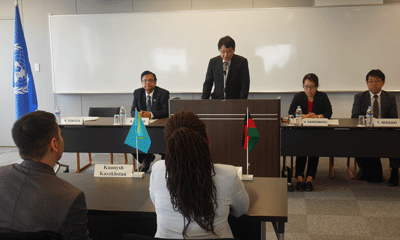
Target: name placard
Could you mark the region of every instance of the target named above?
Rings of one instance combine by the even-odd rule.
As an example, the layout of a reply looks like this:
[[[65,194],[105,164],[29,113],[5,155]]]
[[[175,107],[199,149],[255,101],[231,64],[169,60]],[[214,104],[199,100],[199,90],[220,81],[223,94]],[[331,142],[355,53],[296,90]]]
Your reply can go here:
[[[65,117],[67,118],[62,118],[61,120],[61,124],[72,125],[83,125],[83,121],[84,122],[82,117]]]
[[[124,125],[132,125],[134,121],[134,118],[127,118],[126,124]],[[149,123],[149,118],[141,118],[144,124],[144,125],[148,125]]]
[[[134,165],[126,165],[108,164],[96,164],[95,167],[94,177],[123,177],[132,178],[133,166]]]
[[[379,127],[400,127],[400,119],[374,119],[374,126]]]
[[[328,119],[326,118],[306,118],[308,119],[303,119],[302,122],[303,126],[328,126]]]

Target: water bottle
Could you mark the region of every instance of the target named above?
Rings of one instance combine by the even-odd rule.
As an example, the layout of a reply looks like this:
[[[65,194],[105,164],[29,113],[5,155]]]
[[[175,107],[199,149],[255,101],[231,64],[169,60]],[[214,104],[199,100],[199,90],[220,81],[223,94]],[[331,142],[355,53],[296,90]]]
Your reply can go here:
[[[369,106],[366,113],[366,126],[369,127],[373,126],[373,111],[371,106]]]
[[[126,110],[123,105],[120,109],[120,114],[121,124],[126,124]]]
[[[302,120],[302,110],[300,106],[298,106],[298,108],[296,110],[296,125],[301,126]]]
[[[58,105],[55,110],[56,122],[59,124],[61,124],[61,111]]]

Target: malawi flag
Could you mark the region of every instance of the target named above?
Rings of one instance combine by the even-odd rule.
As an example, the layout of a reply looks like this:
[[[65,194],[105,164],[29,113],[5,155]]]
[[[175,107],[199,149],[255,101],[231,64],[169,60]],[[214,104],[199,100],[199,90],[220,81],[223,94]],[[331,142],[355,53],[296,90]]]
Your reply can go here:
[[[244,128],[243,143],[243,148],[246,149],[249,147],[248,151],[250,152],[254,146],[258,141],[260,137],[253,120],[250,114],[248,114],[248,118],[249,117],[247,120],[247,114],[244,121]]]

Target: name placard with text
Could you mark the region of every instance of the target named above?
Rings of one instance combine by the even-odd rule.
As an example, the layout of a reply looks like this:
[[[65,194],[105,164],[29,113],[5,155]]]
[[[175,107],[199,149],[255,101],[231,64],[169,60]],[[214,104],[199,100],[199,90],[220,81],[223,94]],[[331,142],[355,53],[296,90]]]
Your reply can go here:
[[[400,119],[374,119],[374,126],[379,127],[400,127]]]
[[[307,119],[303,119],[302,122],[303,126],[328,126],[328,119],[326,118],[305,118]]]
[[[132,178],[133,166],[134,165],[126,165],[108,164],[96,164],[95,167],[94,177],[125,177]]]

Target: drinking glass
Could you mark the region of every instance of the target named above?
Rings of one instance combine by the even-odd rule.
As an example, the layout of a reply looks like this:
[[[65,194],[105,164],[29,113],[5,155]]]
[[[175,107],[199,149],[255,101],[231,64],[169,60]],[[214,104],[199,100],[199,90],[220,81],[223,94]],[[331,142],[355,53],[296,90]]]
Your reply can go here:
[[[357,126],[365,126],[365,116],[363,115],[359,115],[358,124]]]
[[[294,125],[294,115],[289,115],[288,118],[288,125]]]
[[[120,115],[119,114],[115,114],[114,117],[114,125],[120,125],[121,123],[120,119]]]

